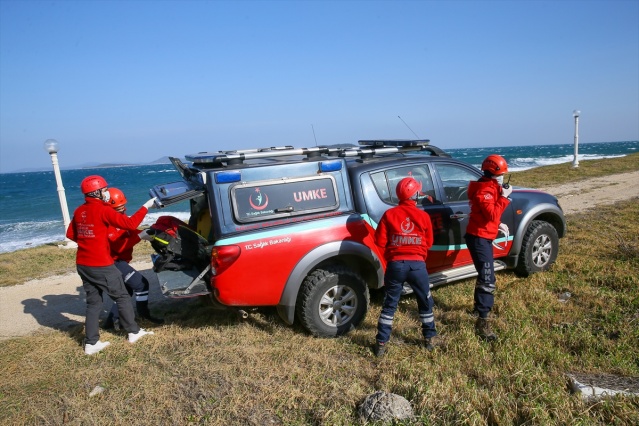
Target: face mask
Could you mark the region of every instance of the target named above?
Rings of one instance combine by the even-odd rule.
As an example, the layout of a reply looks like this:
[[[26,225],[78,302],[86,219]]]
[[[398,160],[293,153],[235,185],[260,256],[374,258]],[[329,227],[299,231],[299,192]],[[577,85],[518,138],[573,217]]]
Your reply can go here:
[[[503,184],[504,176],[505,175],[501,175],[499,176],[495,176],[494,179],[501,185]]]
[[[103,198],[102,198],[104,202],[108,202],[110,199],[110,192],[107,190],[103,192],[102,195]]]

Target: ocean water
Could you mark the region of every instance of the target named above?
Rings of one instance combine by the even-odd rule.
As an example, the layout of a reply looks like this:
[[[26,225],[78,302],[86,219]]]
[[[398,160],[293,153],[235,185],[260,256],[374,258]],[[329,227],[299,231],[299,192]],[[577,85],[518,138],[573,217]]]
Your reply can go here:
[[[55,177],[52,170],[47,172],[7,173],[0,174],[0,253],[13,251],[60,241],[64,239],[64,226]],[[155,185],[181,180],[180,176],[171,164],[62,170],[61,174],[70,216],[83,199],[79,186],[83,178],[89,175],[98,174],[104,177],[110,186],[120,188],[126,195],[130,215],[149,198],[149,189]],[[511,171],[524,170],[547,165],[573,162],[573,144],[548,145],[455,149],[445,150],[454,157],[479,167],[483,158],[492,153],[498,153],[507,159]],[[579,161],[617,157],[637,152],[639,148],[639,141],[579,144]],[[169,214],[188,221],[188,203],[184,202],[161,210],[152,209],[142,224],[147,225],[154,223],[159,216]]]

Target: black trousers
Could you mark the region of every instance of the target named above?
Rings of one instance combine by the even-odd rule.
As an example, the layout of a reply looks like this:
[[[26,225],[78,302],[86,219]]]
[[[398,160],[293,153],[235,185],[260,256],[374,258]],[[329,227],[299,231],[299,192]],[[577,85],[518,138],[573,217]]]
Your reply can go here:
[[[496,288],[496,280],[494,272],[494,260],[492,244],[492,240],[487,239],[468,234],[466,234],[465,239],[476,270],[478,274],[474,291],[474,308],[479,314],[480,318],[487,318],[494,304],[494,292]]]
[[[105,292],[117,303],[120,319],[121,326],[129,333],[137,333],[140,329],[135,320],[135,315],[129,294],[124,284],[121,272],[113,265],[102,267],[93,267],[77,265],[77,270],[82,280],[84,290],[86,294],[86,301],[87,305],[85,323],[85,334],[86,332],[85,344],[94,344],[98,342],[100,336],[99,331],[99,318],[103,303],[103,293]]]

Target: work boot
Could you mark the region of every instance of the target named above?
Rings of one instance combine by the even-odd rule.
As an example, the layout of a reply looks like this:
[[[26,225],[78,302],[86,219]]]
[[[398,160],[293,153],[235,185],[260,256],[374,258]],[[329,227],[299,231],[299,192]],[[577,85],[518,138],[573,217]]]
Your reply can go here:
[[[497,335],[492,331],[489,322],[488,318],[478,318],[475,324],[475,332],[477,336],[484,340],[489,342],[497,340]]]
[[[138,314],[141,318],[145,319],[155,324],[164,324],[164,319],[153,317],[150,312],[148,306],[148,300],[146,301],[136,301],[136,307]]]
[[[384,354],[386,349],[385,344],[386,343],[376,342],[373,347],[373,352],[376,357],[382,357]]]
[[[426,338],[424,341],[424,348],[428,351],[432,351],[436,348],[435,347],[433,343],[433,339],[429,338]]]

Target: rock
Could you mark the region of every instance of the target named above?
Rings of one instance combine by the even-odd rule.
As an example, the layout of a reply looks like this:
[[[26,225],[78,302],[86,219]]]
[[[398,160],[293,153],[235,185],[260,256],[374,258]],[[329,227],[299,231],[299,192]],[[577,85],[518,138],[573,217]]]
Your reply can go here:
[[[581,395],[583,399],[590,400],[594,400],[617,395],[635,396],[639,395],[639,377],[628,377],[609,374],[600,374],[571,372],[567,374],[571,390]]]
[[[105,391],[105,388],[104,388],[100,386],[96,386],[89,394],[89,397],[92,397],[102,393]]]
[[[381,391],[378,391],[373,394],[368,396],[359,407],[358,411],[361,421],[377,421],[390,422],[394,420],[413,419],[413,411],[409,401],[403,397],[398,395]]]

